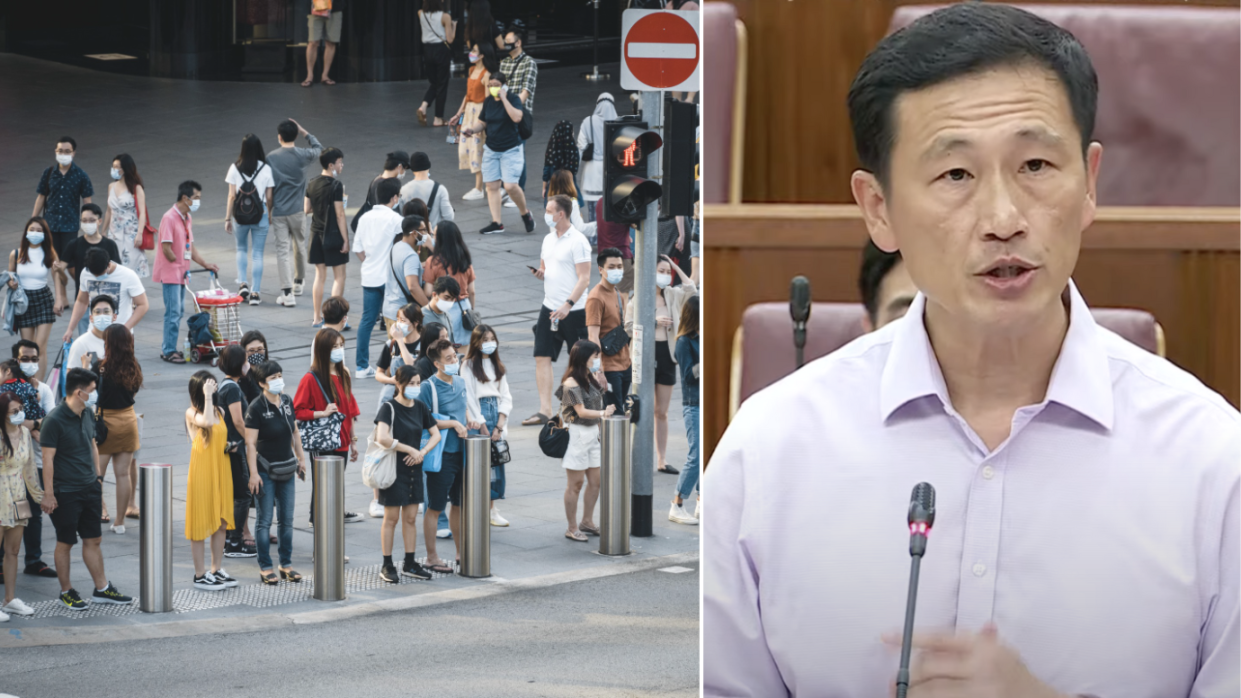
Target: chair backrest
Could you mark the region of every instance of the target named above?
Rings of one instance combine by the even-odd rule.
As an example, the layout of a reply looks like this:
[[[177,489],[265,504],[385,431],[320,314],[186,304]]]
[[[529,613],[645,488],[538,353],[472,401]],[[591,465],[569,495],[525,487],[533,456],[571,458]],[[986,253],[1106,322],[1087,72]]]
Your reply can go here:
[[[733,412],[748,397],[792,372],[797,364],[792,337],[793,326],[787,302],[751,304],[744,313],[733,349],[733,360],[731,407]],[[808,323],[804,360],[808,362],[831,353],[864,334],[865,307],[859,303],[814,303]],[[1111,308],[1091,309],[1097,323],[1152,353],[1163,356],[1163,342],[1162,329],[1152,314],[1143,310]]]
[[[1100,83],[1094,139],[1103,144],[1104,151],[1098,184],[1098,204],[1112,206],[1235,206],[1241,204],[1241,177],[1236,162],[1241,143],[1241,13],[1234,8],[1179,7],[1171,5],[1133,6],[1105,4],[1041,4],[1022,7],[1070,31],[1088,51]],[[936,5],[899,6],[889,27],[893,32],[941,6]]]
[[[745,26],[738,20],[735,6],[726,2],[708,2],[701,7],[703,44],[710,47],[711,61],[701,72],[703,81],[702,100],[703,128],[701,150],[703,171],[712,175],[701,179],[701,200],[708,204],[740,203],[741,147],[744,129],[745,69]]]

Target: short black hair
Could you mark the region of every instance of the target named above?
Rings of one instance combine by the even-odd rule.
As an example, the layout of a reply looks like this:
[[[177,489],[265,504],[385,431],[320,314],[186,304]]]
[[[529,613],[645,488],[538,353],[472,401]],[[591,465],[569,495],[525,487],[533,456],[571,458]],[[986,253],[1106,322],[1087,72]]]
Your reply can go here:
[[[286,143],[293,143],[299,133],[299,127],[291,120],[285,120],[280,123],[277,128],[277,132],[280,140]]]
[[[428,351],[428,356],[433,361],[442,361],[445,354],[450,351],[455,352],[455,348],[451,339],[440,339],[432,343]]]
[[[240,344],[232,344],[227,346],[221,351],[218,365],[220,369],[226,376],[235,377],[242,375],[242,371],[247,362],[245,349]]]
[[[427,222],[424,217],[417,215],[406,215],[402,221],[401,227],[403,235],[408,235],[422,227]]]
[[[251,373],[256,383],[262,383],[266,382],[268,377],[277,373],[283,373],[281,365],[272,359],[261,363],[251,369]]]
[[[21,339],[12,345],[12,358],[19,358],[21,348],[35,349],[36,355],[42,355],[38,344],[31,340],[25,339]]]
[[[72,149],[76,152],[77,145],[75,139],[69,136],[62,136],[57,140],[56,144],[63,143],[69,143]]]
[[[107,269],[111,261],[108,252],[100,247],[93,247],[86,252],[85,261],[86,268],[93,275],[98,276],[104,273]]]
[[[330,147],[323,150],[319,159],[321,165],[325,170],[339,160],[343,158],[343,152],[338,148]]]
[[[180,183],[177,190],[177,199],[178,203],[182,198],[193,198],[194,192],[197,191],[201,193],[202,189],[201,185],[195,181],[191,180],[187,180]]]
[[[384,167],[385,170],[393,170],[400,166],[409,169],[410,165],[410,158],[409,154],[403,151],[395,151],[387,154],[386,157]]]
[[[107,294],[102,293],[90,300],[89,308],[92,314],[95,306],[101,303],[107,303],[110,307],[114,315],[115,315],[118,309],[118,305],[115,299],[111,296]]]
[[[889,253],[882,250],[876,246],[874,242],[868,239],[862,255],[862,263],[858,283],[864,306],[873,326],[877,326],[879,307],[879,295],[882,282],[895,266],[903,260],[899,252]]]
[[[92,203],[86,203],[81,208],[81,213],[90,212],[94,213],[98,217],[102,217],[103,213],[101,208],[98,204]]]
[[[850,87],[847,102],[857,154],[862,168],[872,173],[886,188],[890,155],[896,140],[894,105],[899,95],[995,68],[1031,64],[1053,71],[1064,88],[1081,138],[1083,156],[1091,140],[1096,117],[1098,78],[1086,50],[1070,32],[1032,13],[1010,5],[972,2],[949,5],[922,17],[884,38],[865,58]]]
[[[376,186],[376,205],[385,206],[395,197],[399,196],[401,188],[401,184],[398,178],[382,178]]]
[[[451,276],[446,275],[438,278],[433,286],[433,290],[435,294],[447,293],[451,294],[454,298],[460,298],[461,294],[461,288],[459,282]]]
[[[325,325],[333,325],[338,324],[344,320],[350,309],[350,304],[346,299],[340,296],[331,296],[323,301],[321,308],[321,313],[323,317]]]
[[[67,372],[65,382],[65,396],[71,395],[78,390],[90,385],[98,383],[98,376],[92,371],[82,368],[72,368]]]
[[[610,247],[599,250],[597,257],[597,265],[602,268],[610,258],[621,258],[623,261],[623,254],[618,248]]]
[[[527,41],[527,31],[524,26],[516,23],[508,25],[505,31],[505,36],[510,33],[514,34],[521,43],[524,51],[525,45]]]

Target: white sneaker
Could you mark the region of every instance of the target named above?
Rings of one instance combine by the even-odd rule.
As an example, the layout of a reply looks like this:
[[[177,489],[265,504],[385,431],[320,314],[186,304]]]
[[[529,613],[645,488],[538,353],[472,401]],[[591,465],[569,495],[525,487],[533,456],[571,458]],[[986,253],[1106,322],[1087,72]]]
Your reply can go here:
[[[479,200],[485,198],[484,192],[476,188],[469,191],[463,195],[462,200],[469,201]]]
[[[376,374],[376,369],[372,367],[362,369],[358,369],[355,374],[357,379],[364,379],[374,377]]]
[[[231,588],[239,586],[239,582],[234,578],[232,578],[222,567],[214,572],[207,572],[207,575],[213,578],[215,582],[221,584],[226,588]]]
[[[421,514],[425,513],[425,502],[419,504],[419,508],[418,513]]]
[[[275,304],[286,307],[296,307],[296,301],[292,293],[288,293],[283,293],[277,297]]]
[[[517,207],[516,203],[510,199],[506,199],[503,204],[504,208],[516,209]]]
[[[697,519],[701,519],[702,506],[700,498],[696,503],[695,507],[694,516]]]
[[[497,527],[506,527],[510,525],[509,522],[500,515],[497,509],[493,508],[490,511],[490,525]]]
[[[451,537],[451,530],[447,528],[443,529],[438,529],[436,535],[437,539],[446,539]]]
[[[223,591],[226,587],[223,582],[217,581],[211,573],[207,572],[201,577],[194,577],[193,581],[193,585],[196,589],[206,591]]]
[[[124,525],[114,525],[116,524],[110,526],[110,530],[115,534],[122,535],[124,534],[126,529]]]
[[[6,622],[10,620],[10,616],[2,611],[0,611],[0,622]],[[18,631],[13,631],[16,632]]]
[[[696,525],[699,523],[697,519],[684,510],[683,506],[673,502],[668,516],[669,520],[673,522],[688,525]]]
[[[304,283],[294,283],[292,290],[294,296],[299,296],[303,295],[304,287]]]
[[[369,516],[373,518],[383,518],[384,514],[384,507],[376,500],[370,504],[369,511]]]
[[[35,613],[34,609],[16,597],[13,601],[3,606],[2,611],[14,615],[29,616]]]

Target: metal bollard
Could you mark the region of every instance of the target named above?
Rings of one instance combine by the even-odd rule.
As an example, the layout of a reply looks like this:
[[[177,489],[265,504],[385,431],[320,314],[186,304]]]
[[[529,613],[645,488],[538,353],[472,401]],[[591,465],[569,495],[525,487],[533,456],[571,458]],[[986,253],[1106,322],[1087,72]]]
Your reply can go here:
[[[462,490],[461,535],[461,559],[460,576],[478,578],[490,577],[490,488],[491,442],[489,437],[479,435],[466,437]]]
[[[600,534],[600,554],[613,556],[630,555],[631,496],[630,492],[631,468],[630,420],[626,416],[614,415],[604,419],[601,450]]]
[[[140,526],[140,611],[147,613],[173,612],[173,587],[172,564],[173,539],[172,535],[172,467],[167,464],[140,464],[138,468],[140,488],[139,492]]]
[[[316,455],[314,459],[315,514],[314,531],[314,567],[313,598],[322,601],[339,601],[345,599],[344,546],[344,475],[345,461],[341,456]]]

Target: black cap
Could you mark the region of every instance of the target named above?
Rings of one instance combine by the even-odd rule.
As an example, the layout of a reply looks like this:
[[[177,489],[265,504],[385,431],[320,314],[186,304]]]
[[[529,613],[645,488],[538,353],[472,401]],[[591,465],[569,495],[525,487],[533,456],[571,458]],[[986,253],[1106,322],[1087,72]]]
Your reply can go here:
[[[390,153],[390,157],[396,159],[403,168],[410,169],[410,157],[407,152],[398,150]]]
[[[413,172],[419,172],[428,171],[431,167],[431,163],[427,154],[423,152],[415,152],[410,159],[410,164],[409,169]]]

